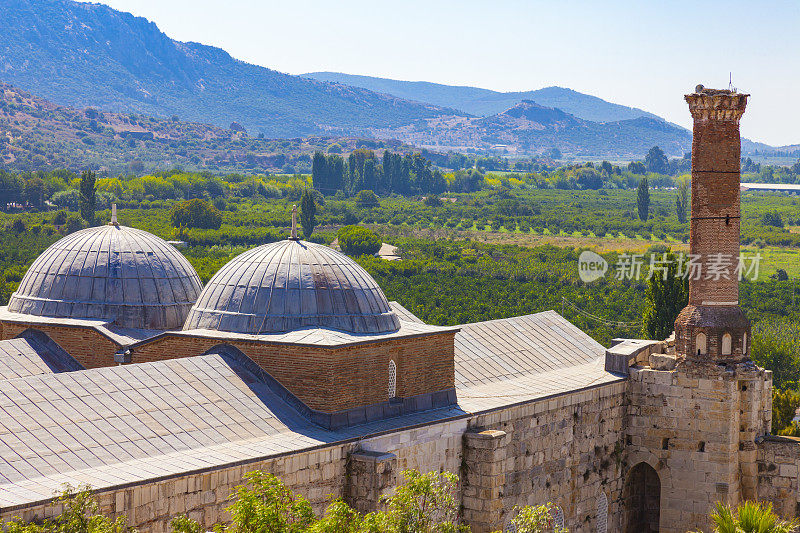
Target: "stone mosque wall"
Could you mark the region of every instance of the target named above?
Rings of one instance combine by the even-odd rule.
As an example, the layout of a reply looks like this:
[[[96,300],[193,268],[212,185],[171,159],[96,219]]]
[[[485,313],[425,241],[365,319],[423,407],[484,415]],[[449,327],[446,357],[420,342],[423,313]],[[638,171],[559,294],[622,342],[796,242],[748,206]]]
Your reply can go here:
[[[152,483],[98,491],[101,511],[115,517],[123,515],[144,533],[168,531],[170,518],[185,512],[208,529],[216,522],[229,520],[224,510],[230,503],[228,498],[247,472],[259,469],[278,475],[292,490],[305,495],[320,514],[331,497],[345,497],[365,512],[375,508],[380,497],[402,481],[401,470],[451,471],[462,478],[461,497],[465,518],[477,532],[502,530],[511,518],[514,506],[554,502],[561,510],[565,525],[573,532],[597,531],[598,508],[604,513],[599,522],[608,524],[608,531],[617,531],[621,518],[620,496],[625,463],[623,456],[625,382],[621,382],[531,402],[472,417],[465,417],[298,453],[160,480]],[[59,509],[48,504],[16,510],[4,508],[0,522],[18,516],[28,519],[56,514]]]
[[[758,500],[771,502],[776,512],[785,517],[793,517],[800,516],[800,439],[792,437],[785,437],[767,436],[757,446]]]
[[[708,514],[717,500],[734,506],[746,499],[755,499],[757,495],[757,457],[756,440],[769,432],[771,423],[771,373],[749,364],[731,366],[679,364],[677,370],[661,371],[645,368],[631,368],[628,384],[628,433],[626,439],[627,458],[631,468],[642,462],[656,472],[660,488],[660,517],[648,516],[649,510],[635,503],[636,494],[645,491],[645,487],[633,485],[626,487],[623,493],[628,511],[627,522],[644,524],[657,519],[661,533],[683,533],[691,528],[708,527]]]

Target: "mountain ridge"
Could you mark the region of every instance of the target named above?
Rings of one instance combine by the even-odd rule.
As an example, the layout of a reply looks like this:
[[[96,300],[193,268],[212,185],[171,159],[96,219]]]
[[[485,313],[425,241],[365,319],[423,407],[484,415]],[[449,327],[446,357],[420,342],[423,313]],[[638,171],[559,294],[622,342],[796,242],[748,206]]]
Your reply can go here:
[[[495,145],[509,145],[510,153],[535,155],[556,148],[573,157],[642,158],[650,147],[660,145],[669,155],[680,156],[688,149],[690,132],[643,111],[615,104],[573,90],[556,87],[516,93],[499,93],[486,89],[459,87],[462,100],[447,100],[447,106],[411,100],[358,87],[294,76],[235,59],[226,50],[194,42],[178,42],[162,32],[154,22],[99,4],[78,3],[72,0],[5,0],[0,3],[0,19],[7,24],[0,36],[0,79],[64,107],[96,107],[104,111],[145,115],[190,123],[203,123],[226,129],[234,123],[248,131],[252,140],[258,133],[268,138],[294,139],[312,136],[395,139],[422,147],[442,150],[494,152]],[[561,116],[548,124],[506,114],[523,100],[571,115],[578,123]],[[452,87],[425,82],[415,82],[428,91],[440,91],[442,99],[452,92]],[[485,112],[476,114],[454,108],[466,100]],[[539,114],[554,113],[540,109]]]
[[[354,87],[343,87],[290,75],[235,59],[222,49],[193,42],[182,42],[171,39],[149,20],[99,4],[78,3],[70,0],[6,0],[0,4],[0,18],[6,22],[6,29],[0,35],[0,79],[59,104],[80,107],[96,106],[108,111],[144,113],[155,116],[177,115],[190,121],[211,123],[223,128],[235,120],[253,132],[261,132],[270,137],[291,137],[312,134],[351,134],[369,131],[373,127],[389,127],[443,114],[461,114],[454,110],[412,102]]]
[[[320,81],[326,81],[364,88],[410,100],[453,108],[478,116],[489,116],[501,113],[522,100],[532,100],[544,106],[558,108],[583,119],[595,122],[609,122],[645,116],[662,119],[656,115],[643,110],[610,102],[595,96],[579,92],[569,88],[553,86],[527,91],[503,92],[482,88],[460,85],[449,85],[423,81],[406,81],[387,78],[324,71],[301,74],[301,76]]]

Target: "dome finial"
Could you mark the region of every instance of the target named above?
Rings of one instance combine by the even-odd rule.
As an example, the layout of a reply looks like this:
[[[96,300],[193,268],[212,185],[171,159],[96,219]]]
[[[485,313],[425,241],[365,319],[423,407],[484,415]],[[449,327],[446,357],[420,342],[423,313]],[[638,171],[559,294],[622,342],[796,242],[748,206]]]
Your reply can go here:
[[[292,221],[291,234],[290,239],[295,241],[299,240],[297,233],[297,207],[298,206],[294,205],[292,211]]]
[[[117,204],[113,202],[112,207],[112,211],[110,225],[116,226],[120,226],[119,225],[117,217]]]

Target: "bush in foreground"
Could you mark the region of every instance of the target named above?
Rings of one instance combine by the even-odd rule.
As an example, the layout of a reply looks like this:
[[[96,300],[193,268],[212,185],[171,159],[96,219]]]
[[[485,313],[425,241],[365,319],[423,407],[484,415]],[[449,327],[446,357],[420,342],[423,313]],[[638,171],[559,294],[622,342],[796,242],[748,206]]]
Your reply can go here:
[[[352,225],[341,228],[338,233],[339,244],[342,250],[345,254],[353,256],[368,255],[373,255],[379,251],[382,243],[380,237],[373,231],[365,227]]]
[[[292,493],[276,476],[260,471],[249,472],[245,477],[246,481],[235,490],[231,497],[232,504],[226,509],[231,518],[231,523],[214,525],[214,533],[469,533],[469,527],[461,522],[456,494],[459,481],[455,474],[433,472],[422,474],[414,470],[402,471],[405,482],[397,487],[393,495],[381,498],[385,510],[362,515],[339,498],[331,502],[321,518],[317,519],[309,502],[303,496]],[[56,518],[37,523],[16,519],[1,525],[0,529],[8,533],[136,533],[135,529],[128,527],[123,516],[114,521],[98,513],[98,505],[89,487],[83,487],[79,492],[68,487],[56,503],[63,505],[64,512]],[[516,515],[512,522],[517,533],[567,533],[567,530],[554,525],[552,503],[541,506],[514,508]],[[183,514],[172,518],[170,525],[173,533],[202,533],[205,529],[201,524]]]

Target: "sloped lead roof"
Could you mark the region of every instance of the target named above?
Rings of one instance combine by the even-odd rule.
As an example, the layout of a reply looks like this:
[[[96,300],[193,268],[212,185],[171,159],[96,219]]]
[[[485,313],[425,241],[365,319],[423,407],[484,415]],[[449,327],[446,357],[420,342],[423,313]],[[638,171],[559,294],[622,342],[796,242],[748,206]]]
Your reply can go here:
[[[395,331],[400,328],[400,322],[377,283],[363,268],[346,256],[326,246],[302,241],[287,240],[264,245],[241,254],[224,266],[208,283],[189,314],[184,329],[203,329],[251,334],[280,333],[307,327],[318,327],[365,334]]]
[[[201,290],[200,280],[192,266],[178,251],[163,240],[147,232],[128,227],[109,225],[85,229],[64,237],[51,246],[34,261],[10,300],[8,309],[12,312],[45,317],[99,319],[127,328],[160,329],[176,329],[181,327],[188,312]]]

